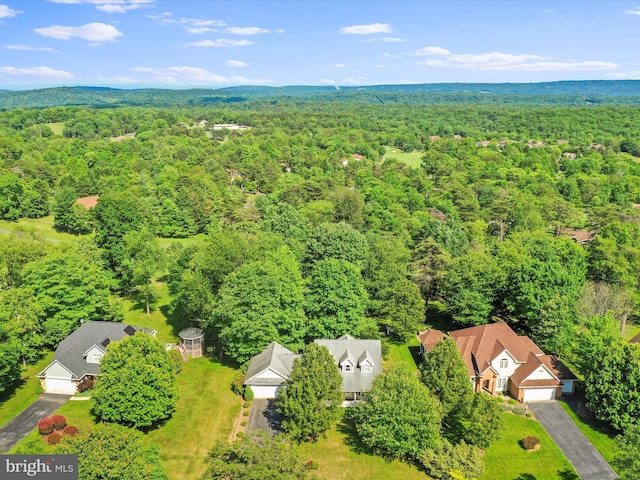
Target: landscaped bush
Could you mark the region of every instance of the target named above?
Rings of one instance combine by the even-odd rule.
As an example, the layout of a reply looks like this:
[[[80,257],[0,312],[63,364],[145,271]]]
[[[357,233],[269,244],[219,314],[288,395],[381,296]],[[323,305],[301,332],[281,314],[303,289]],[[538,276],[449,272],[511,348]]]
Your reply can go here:
[[[240,438],[244,437],[244,432],[238,432],[237,435],[238,438]]]
[[[59,443],[62,438],[62,435],[56,432],[52,432],[54,433],[50,433],[47,437],[47,442],[51,445],[55,445]]]
[[[62,415],[53,415],[51,418],[52,421],[56,430],[61,430],[65,428],[67,424],[66,422],[66,418]]]
[[[231,389],[235,394],[239,395],[243,395],[245,389],[244,384],[246,369],[247,367],[245,363],[241,368],[235,375],[232,381],[231,385]]]
[[[66,426],[63,430],[63,434],[66,435],[73,437],[74,436],[78,434],[78,428],[74,426],[68,425],[70,426]]]
[[[245,401],[250,402],[254,399],[254,393],[251,387],[250,386],[246,386],[244,390],[244,397]]]
[[[55,427],[53,421],[49,418],[43,418],[38,422],[38,426],[39,432],[42,435],[48,435],[52,433],[54,431]]]
[[[319,466],[318,462],[314,461],[309,461],[307,462],[306,462],[305,466],[307,469],[316,470],[320,467]]]
[[[509,399],[508,402],[510,405],[516,405],[517,403],[518,402],[514,399]]]
[[[249,416],[249,412],[248,411],[244,411],[243,414],[243,416],[247,417]]]
[[[241,426],[247,426],[248,422],[246,421],[242,421],[241,424]]]
[[[247,402],[249,401],[243,403],[243,408],[249,408],[251,406],[251,402]]]
[[[173,349],[168,350],[168,354],[171,361],[174,365],[174,370],[175,374],[177,374],[181,372],[183,367],[183,362],[181,352],[176,349],[171,348]]]
[[[90,376],[86,376],[82,378],[82,380],[77,383],[76,388],[77,392],[83,392],[85,391],[92,390],[95,382],[94,377]]]
[[[521,440],[521,446],[526,450],[533,450],[537,448],[540,444],[540,440],[538,437],[532,436],[527,436]]]

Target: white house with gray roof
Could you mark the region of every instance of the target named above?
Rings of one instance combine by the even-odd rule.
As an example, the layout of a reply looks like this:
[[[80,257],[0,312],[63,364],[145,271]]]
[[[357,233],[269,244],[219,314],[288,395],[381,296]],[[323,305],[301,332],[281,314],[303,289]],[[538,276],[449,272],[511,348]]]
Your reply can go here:
[[[342,390],[346,399],[353,400],[361,398],[362,393],[370,389],[374,378],[382,372],[382,365],[381,342],[377,340],[357,340],[347,334],[334,340],[319,339],[314,342],[326,347],[334,358],[340,370],[343,380]],[[250,386],[254,393],[255,398],[276,398],[280,389],[284,388],[285,383],[289,376],[295,359],[301,356],[292,352],[276,342],[272,342],[259,354],[251,358],[245,378],[245,385]]]
[[[56,350],[52,361],[38,376],[41,380],[41,384],[46,393],[75,394],[77,383],[87,376],[99,376],[99,364],[106,351],[107,346],[114,341],[118,341],[141,330],[155,336],[157,331],[115,322],[89,321],[84,323],[61,342]]]

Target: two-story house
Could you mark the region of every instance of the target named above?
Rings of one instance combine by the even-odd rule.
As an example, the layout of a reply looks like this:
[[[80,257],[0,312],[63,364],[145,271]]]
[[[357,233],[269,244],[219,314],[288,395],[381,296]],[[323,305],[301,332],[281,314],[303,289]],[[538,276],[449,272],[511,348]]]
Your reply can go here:
[[[359,400],[363,393],[369,390],[374,378],[382,372],[382,363],[381,342],[377,340],[357,340],[347,334],[335,340],[319,339],[314,342],[327,348],[334,358],[343,379],[342,390],[346,400]],[[245,385],[250,386],[256,398],[276,398],[290,375],[294,360],[300,357],[276,342],[272,342],[259,354],[251,358],[245,378]]]
[[[545,354],[529,337],[517,335],[505,322],[498,322],[449,332],[449,336],[455,341],[459,351],[466,364],[470,379],[476,392],[484,391],[494,395],[503,392],[509,392],[513,397],[522,402],[556,399],[564,393],[573,393],[576,377],[557,357]],[[429,330],[419,334],[422,354],[428,353],[438,341],[447,335],[437,330]]]
[[[76,391],[77,383],[87,376],[95,377],[99,375],[99,364],[106,351],[107,346],[112,342],[134,335],[137,331],[142,330],[154,336],[156,331],[115,322],[89,321],[84,323],[61,342],[56,350],[52,361],[38,376],[41,380],[41,384],[45,392],[50,393],[68,394],[73,395]]]

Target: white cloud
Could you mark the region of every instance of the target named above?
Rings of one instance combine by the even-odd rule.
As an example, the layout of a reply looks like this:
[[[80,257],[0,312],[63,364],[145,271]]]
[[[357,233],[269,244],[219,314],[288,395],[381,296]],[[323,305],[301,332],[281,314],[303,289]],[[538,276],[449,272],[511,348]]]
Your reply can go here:
[[[640,70],[638,71],[618,72],[606,73],[605,77],[612,80],[640,80]]]
[[[399,42],[405,42],[408,40],[406,39],[394,37],[385,37],[381,38],[369,38],[363,41],[370,43],[377,42],[384,42],[388,43]]]
[[[451,52],[448,50],[440,47],[430,46],[415,51],[414,54],[418,56],[433,55],[449,55]]]
[[[343,84],[360,85],[361,85],[363,81],[367,80],[367,77],[348,77],[343,79]]]
[[[55,25],[50,27],[36,28],[35,32],[41,35],[63,40],[68,40],[75,37],[81,38],[93,42],[111,42],[124,35],[111,25],[100,23],[90,23],[78,27]]]
[[[219,31],[215,27],[223,27],[227,25],[223,20],[212,20],[188,18],[173,18],[173,14],[170,12],[162,12],[164,13],[148,15],[148,17],[156,22],[157,25],[173,25],[181,27],[189,33],[194,34],[199,34]]]
[[[226,65],[232,67],[247,67],[248,65],[244,62],[237,60],[229,60],[225,62]]]
[[[332,65],[333,68],[345,68],[349,66],[347,64],[337,63]]]
[[[625,11],[624,13],[627,15],[640,15],[640,7],[636,7]]]
[[[0,5],[0,19],[5,18],[10,18],[25,12],[21,11],[15,10],[6,5]]]
[[[6,45],[4,48],[8,50],[29,51],[38,51],[51,52],[55,52],[56,50],[50,47],[36,47],[25,45],[11,44],[13,45]]]
[[[230,27],[224,30],[227,33],[238,35],[253,35],[269,33],[270,30],[258,27]]]
[[[251,45],[255,43],[245,39],[240,40],[226,39],[218,39],[214,40],[206,40],[194,42],[186,42],[181,44],[181,46],[186,48],[195,47],[238,47]]]
[[[223,76],[198,67],[182,66],[174,66],[166,68],[138,67],[133,67],[130,71],[152,75],[151,78],[147,79],[147,82],[169,84],[193,84],[197,85],[216,84],[262,84],[271,83],[263,79],[251,79],[241,76]]]
[[[594,71],[615,69],[619,66],[613,62],[593,61],[582,61],[570,60],[560,61],[531,54],[523,54],[517,55],[499,52],[492,52],[477,54],[455,54],[445,49],[438,47],[427,47],[414,52],[414,55],[423,56],[427,55],[439,57],[417,63],[432,67],[451,68],[462,68],[474,70],[515,71]]]
[[[338,84],[337,83],[335,80],[327,78],[321,78],[319,82],[321,84],[334,86]]]
[[[553,9],[548,9],[544,10],[544,13],[553,13],[556,11]]]
[[[59,79],[68,79],[75,78],[73,74],[69,72],[61,70],[56,70],[45,66],[41,66],[22,68],[7,66],[3,67],[0,67],[0,76],[6,75],[21,76],[31,76],[52,78]]]
[[[350,34],[365,35],[381,33],[392,33],[392,29],[389,24],[385,23],[372,23],[374,24],[362,25],[356,25],[344,27],[340,28],[340,32],[344,34]]]
[[[110,13],[126,13],[127,11],[134,10],[148,6],[157,0],[46,0],[53,3],[72,4],[84,4],[95,5],[98,10]]]

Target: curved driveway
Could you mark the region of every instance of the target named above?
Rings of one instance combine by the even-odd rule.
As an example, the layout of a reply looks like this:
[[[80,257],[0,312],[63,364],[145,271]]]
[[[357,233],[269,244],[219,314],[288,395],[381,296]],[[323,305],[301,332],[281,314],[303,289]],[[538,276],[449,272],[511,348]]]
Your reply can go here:
[[[578,474],[581,480],[613,480],[618,479],[617,475],[579,429],[560,405],[556,401],[529,403],[528,407],[573,466]]]
[[[68,395],[48,394],[44,393],[35,401],[21,413],[0,429],[0,452],[7,452],[16,445],[33,430],[37,427],[37,422],[41,419],[49,416],[55,412],[72,397]]]

